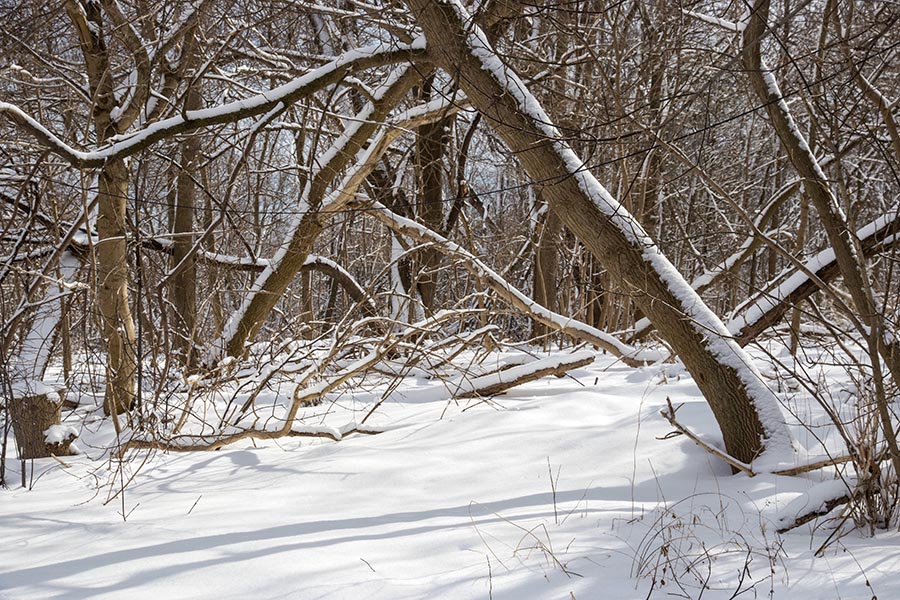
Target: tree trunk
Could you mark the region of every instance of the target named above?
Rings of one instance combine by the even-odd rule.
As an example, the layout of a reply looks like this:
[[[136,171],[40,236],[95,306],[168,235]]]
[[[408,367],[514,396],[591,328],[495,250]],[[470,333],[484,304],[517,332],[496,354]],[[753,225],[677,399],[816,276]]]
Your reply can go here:
[[[324,229],[325,216],[317,212],[311,212],[303,215],[275,268],[266,270],[258,279],[263,281],[253,292],[245,306],[240,319],[236,322],[234,331],[224,332],[227,340],[226,350],[228,355],[238,357],[243,354],[246,341],[254,338],[280,297],[299,271],[311,251],[315,241]]]
[[[894,380],[900,382],[900,349],[894,341],[887,342],[886,337],[893,339],[893,335],[885,329],[886,322],[873,297],[862,251],[834,194],[828,179],[819,165],[806,140],[801,134],[771,70],[764,64],[761,54],[761,43],[767,32],[770,0],[756,0],[750,8],[749,20],[743,31],[742,61],[752,88],[763,103],[777,136],[791,163],[801,177],[805,193],[814,205],[828,240],[833,250],[837,266],[851,296],[859,319],[878,341],[878,349]]]
[[[558,301],[557,284],[559,260],[559,238],[562,227],[562,223],[553,211],[548,209],[543,223],[540,230],[538,245],[534,258],[533,281],[533,298],[539,304],[554,312],[558,312]],[[537,337],[550,333],[549,327],[535,319],[532,323],[532,336]]]
[[[453,117],[442,120],[419,127],[416,147],[420,184],[418,216],[429,229],[440,232],[444,223],[443,194],[443,160],[447,139],[447,130],[451,125]],[[440,261],[440,254],[432,249],[424,249],[419,256],[418,290],[427,314],[433,310],[437,281],[436,270]]]
[[[58,456],[66,456],[70,454],[70,444],[76,437],[74,432],[68,433],[61,440],[48,442],[47,433],[50,428],[58,425],[61,418],[61,401],[53,399],[49,393],[31,395],[12,398],[8,405],[11,420],[20,458],[24,460],[29,459],[48,457],[52,454]]]
[[[196,254],[191,252],[194,242],[193,236],[196,189],[195,179],[198,175],[197,163],[200,153],[200,139],[198,134],[193,134],[183,141],[181,147],[181,162],[176,181],[176,199],[172,229],[174,236],[173,250],[171,263],[173,269],[184,261],[186,265],[172,278],[169,290],[172,300],[172,321],[175,329],[174,347],[183,365],[189,368],[193,367],[197,357],[194,352],[196,320]],[[201,108],[201,95],[195,84],[188,89],[185,102],[186,110],[195,110]]]
[[[460,4],[416,0],[406,0],[427,37],[429,58],[447,72],[453,74],[476,108],[483,113],[523,165],[530,177],[543,186],[543,194],[567,228],[588,247],[617,283],[633,295],[635,301],[681,358],[712,408],[723,434],[727,451],[742,462],[752,462],[767,446],[784,450],[791,442],[774,395],[761,383],[749,357],[730,339],[724,326],[682,278],[632,216],[590,175],[518,77],[505,66]]]
[[[135,342],[135,328],[129,305],[129,298],[127,286],[126,207],[128,188],[128,172],[124,160],[115,160],[109,162],[102,170],[99,177],[97,230],[99,240],[94,248],[97,255],[98,299],[102,329],[107,345],[106,386],[104,400],[104,411],[109,415],[122,413],[130,409],[134,401],[136,365]]]
[[[97,219],[96,228],[99,240],[95,246],[97,269],[97,293],[102,329],[107,348],[106,385],[103,410],[108,414],[119,414],[129,409],[134,401],[136,364],[134,324],[130,310],[127,283],[126,208],[129,182],[129,173],[125,158],[106,160],[99,174]],[[77,32],[86,69],[92,98],[95,104],[91,115],[98,142],[102,143],[126,129],[139,115],[139,100],[149,89],[149,75],[140,56],[146,57],[146,51],[138,43],[134,48],[138,79],[131,104],[114,119],[113,112],[120,108],[116,98],[108,48],[104,36],[103,10],[98,2],[83,3],[76,0],[67,0],[65,8]],[[106,4],[106,9],[111,18],[117,9],[115,4]]]

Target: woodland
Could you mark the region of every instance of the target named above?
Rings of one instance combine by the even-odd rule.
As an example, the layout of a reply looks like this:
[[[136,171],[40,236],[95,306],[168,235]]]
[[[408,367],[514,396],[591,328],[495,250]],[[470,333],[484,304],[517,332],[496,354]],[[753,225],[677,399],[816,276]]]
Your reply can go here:
[[[872,598],[889,580],[900,537],[900,447],[898,441],[900,173],[900,5],[893,0],[534,0],[164,0],[0,1],[0,455],[0,530],[7,539],[53,538],[55,530],[17,523],[22,515],[68,515],[62,537],[80,545],[79,520],[125,524],[136,506],[158,502],[155,519],[167,519],[164,474],[175,469],[226,495],[231,483],[277,489],[280,479],[256,479],[322,452],[344,467],[386,454],[370,482],[386,498],[414,472],[431,482],[419,495],[435,500],[469,487],[482,459],[507,475],[531,460],[544,478],[539,523],[508,515],[500,498],[482,514],[455,514],[478,540],[478,590],[434,574],[408,588],[342,575],[316,593],[286,584],[261,593],[266,597],[594,597],[613,580],[613,597],[723,597],[817,593],[816,573],[831,571],[835,587],[807,597]],[[62,585],[79,570],[48,550],[40,554],[44,581],[21,558],[6,563],[9,597],[93,597],[126,589],[151,597],[159,584],[137,576],[94,589],[115,543],[94,545],[85,582]],[[593,535],[590,509],[618,477],[595,453],[605,452],[631,483],[630,511],[610,518],[629,568],[605,566],[595,546],[552,546],[548,523],[574,539]],[[331,482],[295,471],[282,481],[285,490],[316,489],[320,524],[363,507],[387,523],[404,523],[387,501],[342,499]],[[480,527],[482,516],[519,530],[506,559]],[[463,471],[422,462],[441,440],[455,449],[445,460],[481,455]],[[485,490],[529,497],[510,474]],[[338,554],[310,567],[311,583],[337,570]],[[240,466],[234,473],[198,467],[224,455]],[[842,543],[854,561],[814,563]],[[58,504],[89,490],[100,509]],[[651,496],[634,516],[645,461]],[[557,487],[571,470],[584,477],[568,497]],[[749,525],[723,526],[721,516],[738,507]],[[686,497],[723,506],[677,512]],[[443,484],[424,473],[447,468]],[[380,578],[377,564],[354,565]]]

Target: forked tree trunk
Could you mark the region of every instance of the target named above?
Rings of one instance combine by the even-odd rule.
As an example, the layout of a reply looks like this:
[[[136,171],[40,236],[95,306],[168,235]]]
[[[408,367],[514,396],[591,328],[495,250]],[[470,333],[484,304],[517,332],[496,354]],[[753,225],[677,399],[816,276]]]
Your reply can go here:
[[[97,258],[97,294],[102,329],[107,348],[106,387],[103,408],[107,414],[118,414],[129,409],[134,401],[136,364],[134,324],[129,306],[126,234],[126,209],[129,181],[129,172],[125,159],[111,159],[104,164],[99,174],[97,219],[96,228],[99,240],[95,247]],[[118,5],[107,0],[105,4],[67,0],[65,7],[78,35],[94,106],[92,116],[98,142],[103,143],[111,137],[126,130],[139,114],[139,108],[149,89],[149,75],[146,51],[136,38],[127,37],[135,56],[135,63],[138,79],[131,104],[119,112],[119,120],[112,118],[119,106],[116,97],[108,48],[104,34],[104,11],[110,16],[118,14]]]
[[[791,441],[773,393],[762,384],[750,358],[729,338],[726,328],[682,278],[632,216],[586,170],[521,81],[500,59],[460,3],[429,0],[406,0],[427,38],[429,59],[455,77],[472,102],[505,141],[533,180],[544,186],[543,194],[568,229],[586,245],[619,285],[627,291],[685,363],[709,403],[721,428],[727,451],[740,461],[751,462],[765,449],[786,451]]]

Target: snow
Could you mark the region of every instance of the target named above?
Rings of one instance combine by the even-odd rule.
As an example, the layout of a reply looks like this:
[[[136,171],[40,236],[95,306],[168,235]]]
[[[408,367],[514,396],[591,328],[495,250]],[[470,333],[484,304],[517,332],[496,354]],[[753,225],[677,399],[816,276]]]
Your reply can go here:
[[[37,389],[31,383],[42,378],[54,343],[57,325],[61,316],[59,300],[67,294],[67,289],[79,286],[70,282],[81,267],[81,261],[67,250],[60,256],[58,273],[59,278],[52,282],[34,313],[32,324],[25,335],[18,352],[10,362],[9,368],[13,378],[13,387],[17,389],[23,386],[27,390]],[[19,378],[25,378],[20,383]],[[47,393],[41,391],[36,393]]]
[[[39,380],[23,378],[15,378],[11,384],[11,388],[13,397],[18,398],[24,398],[43,395],[50,395],[54,394],[59,390],[58,386],[54,386]]]
[[[705,14],[683,9],[682,12],[686,15],[690,16],[707,23],[715,25],[729,31],[736,33],[742,33],[746,27],[746,20],[735,22],[710,15]]]
[[[779,527],[790,526],[799,518],[811,513],[818,513],[825,510],[830,501],[846,496],[850,493],[850,487],[854,482],[850,482],[839,479],[833,479],[815,485],[789,502],[779,513],[776,522]]]
[[[51,426],[44,432],[46,444],[58,444],[63,442],[71,437],[78,437],[78,430],[74,426],[57,424]]]
[[[672,429],[658,413],[668,398],[680,405],[679,420],[714,441],[717,428],[693,381],[676,364],[633,369],[602,356],[596,362],[561,379],[545,378],[493,399],[450,402],[441,382],[408,377],[377,411],[376,436],[346,435],[341,441],[301,438],[247,441],[215,452],[177,454],[135,452],[122,463],[128,488],[114,499],[117,462],[108,460],[99,448],[114,438],[110,423],[81,432],[87,455],[35,461],[34,489],[16,487],[18,461],[9,462],[11,489],[0,492],[0,595],[4,600],[85,598],[348,599],[613,599],[690,597],[717,600],[739,597],[871,599],[900,597],[900,534],[886,531],[868,539],[853,531],[828,546],[820,558],[814,553],[833,531],[808,524],[780,536],[775,531],[784,516],[821,503],[839,486],[826,472],[797,477],[731,475],[729,469],[684,438],[662,439]],[[332,420],[306,428],[344,435],[354,401],[367,406],[384,391],[355,389],[328,408]],[[490,361],[518,363],[521,352],[508,352]],[[692,564],[709,589],[684,570]]]

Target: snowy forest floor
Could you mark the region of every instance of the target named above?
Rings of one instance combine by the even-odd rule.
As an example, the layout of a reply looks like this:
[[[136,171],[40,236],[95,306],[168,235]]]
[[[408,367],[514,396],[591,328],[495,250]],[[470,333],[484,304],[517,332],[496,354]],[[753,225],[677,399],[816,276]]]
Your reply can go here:
[[[241,443],[210,453],[131,452],[122,471],[101,450],[112,434],[107,426],[81,434],[81,456],[35,461],[28,477],[31,489],[0,490],[0,598],[182,598],[515,599],[750,598],[841,599],[900,598],[900,535],[889,531],[870,537],[845,525],[838,536],[831,521],[807,524],[780,536],[774,523],[795,499],[834,474],[834,468],[798,477],[732,475],[729,468],[681,436],[664,439],[673,429],[659,413],[670,397],[682,423],[715,442],[718,427],[692,380],[678,365],[629,368],[600,355],[594,364],[560,379],[542,379],[494,399],[449,401],[441,383],[409,376],[377,412],[378,423],[390,427],[380,435],[348,437],[339,442],[295,438]],[[788,413],[814,424],[823,422],[813,402],[800,389],[775,379]],[[317,409],[339,424],[377,392],[368,389],[357,398],[351,393]],[[797,439],[814,453],[825,428],[796,428]],[[837,400],[848,383],[842,369],[823,369]],[[785,360],[787,351],[775,347],[772,352]],[[109,500],[135,472],[124,491]]]

